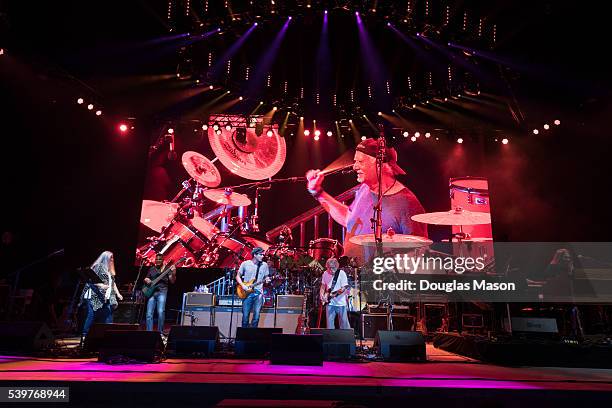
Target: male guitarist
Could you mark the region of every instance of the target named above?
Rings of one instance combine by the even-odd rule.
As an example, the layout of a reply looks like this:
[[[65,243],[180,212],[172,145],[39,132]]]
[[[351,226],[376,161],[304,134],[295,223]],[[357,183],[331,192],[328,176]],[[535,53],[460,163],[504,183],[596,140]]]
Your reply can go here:
[[[176,278],[176,267],[172,265],[168,267],[171,268],[169,273],[164,276],[158,283],[152,296],[148,299],[146,315],[146,329],[152,332],[153,328],[154,311],[157,309],[158,325],[158,331],[163,332],[165,313],[165,307],[169,282],[175,284]],[[163,264],[164,259],[163,254],[157,254],[155,260],[155,265],[149,268],[144,282],[146,285],[150,285],[152,281],[165,271]]]
[[[243,290],[248,291],[254,289],[243,301],[242,306],[242,327],[258,327],[259,318],[261,309],[264,302],[263,289],[263,284],[267,279],[269,275],[269,269],[267,263],[263,261],[264,253],[264,249],[260,247],[255,247],[252,251],[253,259],[242,262],[236,275],[236,280]],[[251,323],[249,325],[249,318],[252,310],[253,316]]]
[[[329,258],[326,263],[326,269],[322,276],[321,282],[321,286],[319,295],[323,305],[327,304],[327,310],[326,314],[327,322],[327,328],[331,329],[335,329],[335,316],[339,315],[340,325],[340,329],[350,329],[347,310],[347,298],[350,286],[349,285],[347,276],[345,272],[339,268],[339,261],[335,258]]]

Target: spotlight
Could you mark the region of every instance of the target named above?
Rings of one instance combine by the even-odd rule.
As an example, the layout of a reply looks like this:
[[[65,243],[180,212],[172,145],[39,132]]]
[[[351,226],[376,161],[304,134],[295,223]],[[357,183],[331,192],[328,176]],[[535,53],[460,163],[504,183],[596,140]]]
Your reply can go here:
[[[318,135],[315,135],[314,140],[317,141],[320,139]]]
[[[97,110],[95,113],[97,117],[98,116],[102,115],[102,111],[101,110]]]
[[[416,104],[413,104],[412,107],[413,109],[416,108]]]
[[[352,119],[349,119],[349,123],[353,124],[351,123],[353,123]]]
[[[221,130],[222,129],[219,129],[214,132],[218,135],[220,135],[222,133]]]
[[[123,133],[127,132],[128,128],[128,126],[126,124],[122,123],[120,125],[119,123],[118,129]]]
[[[359,12],[357,10],[355,13],[356,16],[359,16]]]
[[[82,98],[78,98],[77,100],[77,104],[82,104],[84,103],[84,99]]]
[[[265,103],[262,101],[261,100],[259,104],[262,105]]]
[[[226,94],[230,94],[230,91],[226,91]]]
[[[333,135],[332,131],[327,131],[327,133],[326,133],[328,137],[331,137]]]
[[[324,14],[328,14],[328,11],[326,10],[325,9]]]
[[[555,125],[560,125],[561,121],[560,123],[560,119],[559,121],[558,119],[553,122]]]
[[[430,132],[426,132],[425,135],[426,138],[430,138],[431,134]]]
[[[275,111],[278,109],[275,105],[273,108],[274,112]]]
[[[316,137],[320,136],[321,132],[317,129],[318,130],[315,130],[314,134],[316,135],[314,136],[318,136]]]
[[[238,98],[241,102],[243,99],[243,97],[241,96]]]
[[[503,138],[505,139],[502,139],[502,144],[504,144],[504,145],[509,143],[509,140],[507,138]]]
[[[202,126],[202,130],[208,130],[208,126],[207,124],[203,124]]]
[[[414,142],[418,139],[414,136],[412,136],[411,139],[412,142]]]
[[[215,132],[218,131],[220,127],[218,123],[216,121],[213,125],[213,129]]]
[[[421,137],[420,136],[420,132],[415,132],[414,136],[417,138]]]
[[[543,128],[546,130],[547,130],[551,127],[547,124],[544,124]]]
[[[404,131],[403,134],[403,135],[406,139],[409,135],[409,132],[408,131]]]
[[[254,26],[257,26],[259,24],[256,22],[255,21]]]
[[[292,16],[289,16],[288,19],[291,20],[292,20]]]
[[[231,124],[227,123],[229,124],[226,124],[225,128],[227,131],[231,131],[232,127]]]
[[[366,136],[362,136],[361,139],[363,141],[367,140],[366,139]]]
[[[210,90],[214,89],[214,87],[215,86],[211,85],[209,87]]]
[[[458,138],[457,141],[457,143],[462,144],[463,143],[463,139],[462,138]]]
[[[533,129],[533,134],[537,134],[535,135],[539,134],[539,130],[537,129]]]
[[[390,22],[389,22],[387,22],[387,26],[389,26],[390,28],[391,24]]]
[[[307,129],[305,130],[304,131],[304,136],[308,136],[310,135],[310,131]]]
[[[300,120],[304,120],[304,117],[302,116],[300,116]]]
[[[172,128],[168,128],[167,132],[170,134],[174,134],[174,129]]]
[[[2,54],[3,56],[5,52],[3,48],[0,48],[0,57]]]
[[[379,111],[378,114],[378,116],[382,116],[382,112]]]
[[[268,137],[272,137],[274,134],[272,130],[271,129],[267,131],[266,134]]]
[[[92,104],[88,104],[87,108],[88,110],[92,110],[94,109],[94,105]]]
[[[199,84],[200,82],[200,81],[198,78],[195,82],[197,83],[195,84]]]

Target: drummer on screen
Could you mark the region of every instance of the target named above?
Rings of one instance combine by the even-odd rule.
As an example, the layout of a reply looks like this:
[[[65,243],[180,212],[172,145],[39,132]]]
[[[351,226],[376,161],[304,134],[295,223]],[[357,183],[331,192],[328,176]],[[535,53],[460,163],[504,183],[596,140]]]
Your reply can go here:
[[[366,139],[359,144],[356,149],[353,168],[357,173],[357,181],[362,184],[355,194],[355,198],[351,205],[347,206],[334,198],[323,190],[322,185],[324,177],[320,170],[311,170],[306,173],[308,191],[324,208],[334,220],[346,228],[346,233],[344,245],[344,255],[364,260],[364,254],[361,247],[350,242],[349,239],[354,236],[373,233],[371,220],[373,216],[373,208],[377,201],[378,191],[378,180],[376,168],[376,158],[378,143],[375,139]],[[395,149],[388,146],[385,150],[382,172],[382,230],[386,231],[391,227],[395,233],[427,237],[427,225],[410,220],[411,216],[425,212],[423,207],[413,192],[397,180],[397,176],[407,174],[397,165],[397,153]]]

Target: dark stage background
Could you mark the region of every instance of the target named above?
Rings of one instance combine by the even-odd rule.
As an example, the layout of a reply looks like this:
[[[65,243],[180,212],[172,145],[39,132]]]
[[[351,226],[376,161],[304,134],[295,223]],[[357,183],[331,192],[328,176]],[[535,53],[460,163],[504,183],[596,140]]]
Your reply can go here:
[[[85,3],[69,2],[36,5],[36,12],[32,14],[27,2],[8,2],[2,5],[3,16],[1,45],[11,51],[0,57],[0,116],[2,143],[0,166],[3,206],[0,224],[2,235],[0,278],[12,280],[17,270],[37,260],[42,261],[20,272],[21,286],[37,288],[40,315],[48,313],[48,301],[62,291],[70,293],[70,282],[76,267],[90,264],[104,248],[114,252],[121,283],[135,278],[134,250],[138,237],[140,207],[143,200],[149,140],[161,130],[159,117],[140,115],[133,120],[134,129],[122,136],[116,129],[119,120],[138,110],[139,100],[120,97],[104,87],[97,94],[100,100],[108,96],[104,115],[97,117],[74,103],[86,87],[79,80],[99,84],[128,79],[137,67],[120,60],[104,59],[104,64],[91,64],[81,53],[122,41],[140,41],[164,33],[152,16],[142,12],[140,2],[109,2],[101,3],[94,14]],[[517,35],[513,51],[525,58],[534,57],[559,69],[553,70],[562,86],[548,86],[546,95],[531,100],[531,86],[538,81],[528,77],[519,91],[523,110],[532,122],[543,123],[551,119],[551,110],[563,124],[548,134],[532,135],[527,128],[507,146],[476,141],[459,146],[448,140],[426,145],[400,141],[400,164],[409,172],[404,182],[419,196],[428,212],[448,209],[448,177],[456,175],[487,175],[491,193],[494,238],[499,241],[611,241],[611,215],[607,193],[611,171],[609,119],[611,115],[609,69],[600,53],[607,48],[603,17],[585,5],[579,9],[566,8],[525,34]],[[263,231],[289,218],[279,197],[294,196],[296,213],[313,205],[302,184],[283,186],[262,194],[261,208],[270,214],[261,221]],[[306,154],[288,140],[288,163],[302,159],[302,167],[283,168],[278,177],[302,175],[305,168],[324,166],[339,154],[323,136],[315,149],[313,142]],[[329,189],[340,191],[351,185],[352,176],[338,176],[338,184]],[[187,281],[206,282],[214,272],[199,272],[203,276]],[[576,47],[575,33],[590,40]],[[64,248],[65,253],[45,259],[49,254]],[[153,65],[147,73],[154,73],[161,66]],[[224,182],[232,180],[223,168]]]

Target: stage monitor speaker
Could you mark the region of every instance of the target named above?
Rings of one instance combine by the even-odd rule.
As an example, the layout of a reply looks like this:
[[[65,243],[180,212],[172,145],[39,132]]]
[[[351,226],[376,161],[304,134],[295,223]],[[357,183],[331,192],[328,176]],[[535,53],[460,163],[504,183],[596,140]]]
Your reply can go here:
[[[391,315],[392,319],[393,330],[404,331],[414,331],[415,327],[415,320],[412,315],[402,314]]]
[[[281,328],[248,328],[238,327],[237,329],[235,343],[235,352],[237,356],[263,356],[270,352],[271,340],[273,333],[283,334]]]
[[[211,356],[214,352],[219,336],[219,330],[217,327],[195,326],[180,326],[176,325],[171,327],[168,339],[167,350],[177,355],[192,354],[202,354],[206,356]]]
[[[115,330],[134,331],[139,330],[139,324],[113,323],[94,323],[90,328],[85,339],[84,347],[86,351],[91,352],[98,352],[107,331],[111,330]]]
[[[121,301],[113,312],[113,323],[124,323],[135,324],[139,323],[142,315],[144,304],[140,302],[126,301]]]
[[[420,332],[400,331],[387,331],[379,330],[375,339],[374,346],[379,348],[380,353],[385,360],[402,361],[426,361],[426,348],[424,336]]]
[[[277,309],[302,309],[303,305],[304,297],[303,295],[278,295],[276,301],[277,301],[276,305]]]
[[[283,333],[288,334],[293,334],[296,332],[298,321],[302,313],[302,309],[279,309],[277,308],[276,312],[275,327],[282,329]]]
[[[100,346],[99,361],[110,362],[117,360],[130,359],[147,362],[158,362],[162,357],[164,345],[159,331],[140,331],[118,330],[108,330]]]
[[[50,329],[45,322],[0,322],[0,350],[5,351],[37,351],[50,348],[54,345],[54,337]]]
[[[197,307],[207,307],[214,306],[214,294],[210,293],[190,292],[186,292],[188,293],[184,293],[184,308]]]
[[[216,307],[214,313],[214,325],[218,327],[221,338],[235,338],[236,332],[237,327],[241,326],[242,316],[242,307]],[[230,322],[231,324],[231,332],[230,329]]]
[[[182,325],[187,326],[213,326],[213,307],[190,307],[183,310],[181,320]]]
[[[364,339],[373,339],[376,337],[378,330],[388,330],[388,315],[378,314],[362,314],[362,319],[361,323],[362,327],[362,334]]]
[[[323,365],[323,335],[319,334],[300,335],[290,334],[273,334],[270,356],[270,364],[295,365]]]
[[[356,343],[354,329],[334,329],[312,328],[310,330],[310,334],[321,334],[323,337],[323,355],[326,360],[344,359],[348,359],[355,356],[356,352]]]

